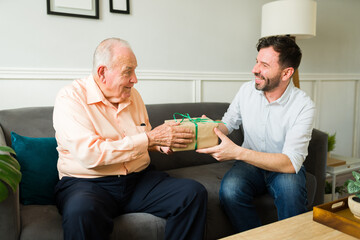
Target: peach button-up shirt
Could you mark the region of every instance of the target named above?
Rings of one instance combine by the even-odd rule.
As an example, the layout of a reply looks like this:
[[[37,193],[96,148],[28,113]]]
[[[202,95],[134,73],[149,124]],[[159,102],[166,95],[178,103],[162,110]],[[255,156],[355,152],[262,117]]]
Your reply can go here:
[[[92,178],[113,175],[124,175],[145,169],[150,164],[150,158],[148,152],[148,139],[145,132],[151,130],[151,126],[148,119],[146,108],[139,93],[133,88],[131,93],[131,97],[125,101],[120,103],[116,109],[104,96],[91,75],[87,78],[78,80],[60,90],[55,101],[53,117],[54,128],[56,132],[55,136],[58,144],[57,149],[59,153],[58,165],[59,177],[60,179],[65,176],[84,178]]]

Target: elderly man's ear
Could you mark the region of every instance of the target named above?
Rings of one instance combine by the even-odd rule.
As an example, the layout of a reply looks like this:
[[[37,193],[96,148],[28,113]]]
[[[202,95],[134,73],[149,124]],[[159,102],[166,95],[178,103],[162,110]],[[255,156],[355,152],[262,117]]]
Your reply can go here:
[[[105,66],[99,66],[97,70],[97,74],[100,82],[103,83],[105,83],[106,82],[105,73],[107,69],[107,67]]]

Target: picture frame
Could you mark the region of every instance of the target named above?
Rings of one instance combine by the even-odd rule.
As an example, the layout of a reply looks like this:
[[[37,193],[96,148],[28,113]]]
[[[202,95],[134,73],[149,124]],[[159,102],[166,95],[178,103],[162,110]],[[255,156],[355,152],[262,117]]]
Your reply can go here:
[[[129,0],[109,0],[110,4],[110,12],[116,13],[129,14],[130,14],[130,5]]]
[[[71,0],[47,0],[47,14],[54,15],[66,16],[75,17],[86,18],[99,19],[99,0],[79,0],[75,1]]]

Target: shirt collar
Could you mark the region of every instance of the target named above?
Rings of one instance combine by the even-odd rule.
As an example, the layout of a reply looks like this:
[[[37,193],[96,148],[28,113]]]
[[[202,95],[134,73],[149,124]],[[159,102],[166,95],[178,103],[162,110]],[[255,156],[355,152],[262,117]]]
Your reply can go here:
[[[288,100],[290,96],[293,89],[294,89],[294,85],[292,80],[291,79],[285,91],[280,98],[275,101],[276,103],[277,101],[280,105],[284,105]]]
[[[91,74],[86,81],[87,99],[87,104],[91,104],[99,102],[105,102],[105,98],[103,94],[93,78],[93,77]]]

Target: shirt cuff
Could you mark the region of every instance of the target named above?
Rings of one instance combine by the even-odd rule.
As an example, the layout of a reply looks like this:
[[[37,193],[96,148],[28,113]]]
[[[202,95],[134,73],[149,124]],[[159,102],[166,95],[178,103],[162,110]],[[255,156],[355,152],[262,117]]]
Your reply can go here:
[[[283,154],[287,155],[289,158],[294,168],[296,173],[298,173],[302,166],[304,161],[304,159],[301,154],[296,154],[288,152],[283,152]]]
[[[133,145],[135,151],[133,157],[137,158],[138,157],[148,152],[148,138],[145,132],[144,133],[138,134],[131,137],[133,142],[134,146]]]

